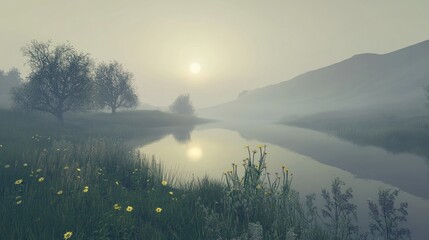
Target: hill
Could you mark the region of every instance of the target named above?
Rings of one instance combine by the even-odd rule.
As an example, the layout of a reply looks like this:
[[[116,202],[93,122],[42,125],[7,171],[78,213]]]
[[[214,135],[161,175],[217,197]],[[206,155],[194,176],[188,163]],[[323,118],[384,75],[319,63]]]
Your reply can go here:
[[[290,80],[251,91],[235,100],[224,104],[200,110],[199,114],[206,117],[243,118],[274,120],[330,111],[357,109],[413,109],[417,111],[424,109],[426,99],[423,87],[429,84],[429,40],[386,54],[361,54],[332,65],[302,74]]]

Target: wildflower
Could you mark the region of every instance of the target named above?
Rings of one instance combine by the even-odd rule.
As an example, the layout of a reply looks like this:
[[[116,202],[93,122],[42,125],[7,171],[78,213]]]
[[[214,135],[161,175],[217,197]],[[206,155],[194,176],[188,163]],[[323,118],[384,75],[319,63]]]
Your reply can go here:
[[[21,198],[21,196],[16,196],[15,200],[16,199],[17,200]]]
[[[60,149],[58,148],[55,150],[60,151]]]
[[[171,190],[169,193],[169,195],[173,195],[174,194]]]
[[[89,191],[89,187],[87,186],[85,186],[83,190],[84,193],[85,191],[85,193]]]
[[[4,146],[0,144],[0,148],[2,148]]]
[[[43,182],[44,181],[44,177],[40,177],[38,180],[39,182]]]
[[[133,211],[133,207],[131,206],[127,206],[126,211],[128,212],[132,212]]]
[[[66,240],[70,238],[71,238],[71,237],[73,233],[74,232],[68,231],[70,232],[66,232],[64,235],[64,239]]]
[[[22,200],[20,200],[15,203],[18,205],[20,205],[22,202]]]
[[[23,166],[26,167],[29,165],[26,163],[24,163]]]
[[[167,181],[164,180],[160,183],[164,186],[168,185],[167,184]]]
[[[157,213],[161,213],[162,212],[162,208],[158,208],[160,207],[156,208],[155,210]]]
[[[119,211],[120,209],[121,211],[121,206],[117,203],[113,205],[113,207],[114,209]]]
[[[15,181],[15,183],[16,185],[20,185],[23,181],[23,179],[19,179]]]
[[[43,170],[39,168],[39,169],[36,170],[36,172],[41,172]]]
[[[80,168],[76,168],[76,171],[80,172],[82,170]]]
[[[69,167],[67,166],[65,166],[64,169],[65,170],[69,169]]]
[[[11,165],[7,164],[3,167],[5,168],[9,168],[10,166]]]
[[[119,185],[119,182],[117,181],[114,183],[117,185]]]
[[[63,191],[61,190],[57,192],[57,195],[62,195],[63,193]]]

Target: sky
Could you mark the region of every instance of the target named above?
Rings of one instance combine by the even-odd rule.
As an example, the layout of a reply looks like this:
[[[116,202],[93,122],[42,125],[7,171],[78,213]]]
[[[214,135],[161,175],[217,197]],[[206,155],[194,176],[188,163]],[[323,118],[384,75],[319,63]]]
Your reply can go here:
[[[171,104],[178,95],[188,93],[196,107],[206,107],[234,100],[241,91],[255,89],[290,79],[302,73],[332,64],[360,53],[387,53],[429,39],[429,1],[381,0],[285,0],[281,1],[233,0],[166,0],[160,1],[128,0],[0,0],[0,69],[7,70],[12,67],[17,67],[25,78],[29,70],[21,49],[32,40],[45,41],[50,40],[55,44],[69,43],[82,52],[89,53],[96,62],[115,60],[123,64],[124,68],[133,73],[136,90],[142,102],[163,107]],[[196,62],[201,66],[200,72],[196,75],[189,70],[191,64]]]

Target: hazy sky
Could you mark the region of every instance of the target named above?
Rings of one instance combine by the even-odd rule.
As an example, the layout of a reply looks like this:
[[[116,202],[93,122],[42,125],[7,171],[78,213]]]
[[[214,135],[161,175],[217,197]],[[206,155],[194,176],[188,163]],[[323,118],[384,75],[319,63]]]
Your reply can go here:
[[[429,39],[429,1],[417,0],[300,0],[290,1],[186,0],[156,1],[127,0],[0,0],[0,69],[6,70],[13,66],[17,67],[26,75],[28,70],[20,49],[32,40],[51,40],[55,43],[69,42],[79,50],[89,53],[98,61],[117,60],[135,75],[135,83],[142,101],[157,105],[169,105],[180,93],[189,93],[195,105],[201,107],[232,100],[243,90],[248,90],[287,80],[301,73],[334,63],[358,53],[370,52],[385,53]],[[202,66],[198,75],[190,74],[189,65],[196,61]]]

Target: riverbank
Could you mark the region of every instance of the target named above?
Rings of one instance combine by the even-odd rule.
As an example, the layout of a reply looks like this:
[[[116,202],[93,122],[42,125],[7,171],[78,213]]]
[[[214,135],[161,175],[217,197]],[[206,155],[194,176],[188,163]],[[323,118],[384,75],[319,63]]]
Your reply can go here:
[[[68,117],[64,129],[56,129],[52,120],[14,113],[1,119],[2,129],[0,146],[0,223],[4,230],[0,232],[0,239],[191,239],[337,239],[339,234],[351,234],[358,240],[357,231],[352,209],[335,222],[320,213],[314,205],[314,195],[309,195],[304,202],[292,187],[292,173],[286,168],[278,169],[279,174],[268,175],[265,171],[266,161],[265,146],[246,147],[242,163],[233,165],[225,174],[221,182],[207,178],[193,179],[186,182],[177,182],[177,172],[166,172],[162,164],[135,151],[129,146],[123,144],[122,138],[142,124],[150,125],[156,117],[152,117],[147,121],[121,116],[116,119],[105,119],[112,115],[97,114],[90,118],[77,115]],[[326,191],[331,194],[347,194],[346,202],[351,199],[350,190],[339,180],[333,179],[336,184]],[[336,204],[334,198],[326,198],[327,204]],[[349,202],[341,207],[356,208]],[[344,224],[339,228],[331,228],[336,224]],[[123,128],[127,130],[117,134]]]
[[[358,145],[370,145],[383,148],[393,153],[410,153],[422,156],[429,159],[429,115],[424,113],[408,115],[407,113],[392,113],[356,111],[344,111],[340,112],[330,112],[317,114],[283,122],[289,125],[306,128],[331,134],[343,139],[354,143]]]

